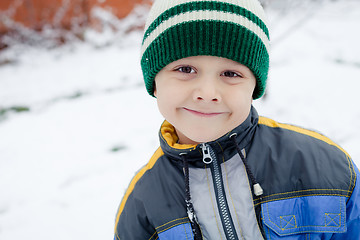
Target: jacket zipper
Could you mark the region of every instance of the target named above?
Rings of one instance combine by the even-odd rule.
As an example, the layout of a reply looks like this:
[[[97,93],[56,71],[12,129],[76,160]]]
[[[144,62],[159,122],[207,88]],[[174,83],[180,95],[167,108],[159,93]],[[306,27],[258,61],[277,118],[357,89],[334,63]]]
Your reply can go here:
[[[238,239],[232,219],[230,213],[227,203],[223,182],[221,171],[221,167],[213,150],[208,144],[202,143],[202,146],[201,146],[203,154],[203,162],[208,165],[210,164],[213,180],[215,191],[216,198],[224,231],[227,239],[230,240],[238,240]]]

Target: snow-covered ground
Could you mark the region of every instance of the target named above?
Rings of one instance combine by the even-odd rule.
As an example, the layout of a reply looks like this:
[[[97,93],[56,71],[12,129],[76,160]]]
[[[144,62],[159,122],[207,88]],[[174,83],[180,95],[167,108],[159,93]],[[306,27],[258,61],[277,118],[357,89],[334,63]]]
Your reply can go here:
[[[133,32],[122,39],[121,43],[97,48],[88,43],[78,43],[52,50],[14,48],[8,52],[0,53],[9,56],[17,56],[15,64],[0,65],[0,110],[18,106],[28,107],[29,111],[17,113],[11,111],[0,117],[0,240],[37,239],[70,240],[87,239],[91,240],[112,239],[115,214],[126,187],[136,170],[146,163],[158,145],[157,132],[162,119],[157,109],[155,100],[146,94],[139,65],[139,50],[142,32]],[[330,137],[348,151],[356,163],[360,166],[360,102],[358,94],[360,86],[360,33],[357,29],[360,22],[360,2],[356,0],[331,1],[285,15],[274,11],[269,11],[273,43],[271,69],[266,98],[253,102],[260,114],[282,122],[287,122],[316,130]]]

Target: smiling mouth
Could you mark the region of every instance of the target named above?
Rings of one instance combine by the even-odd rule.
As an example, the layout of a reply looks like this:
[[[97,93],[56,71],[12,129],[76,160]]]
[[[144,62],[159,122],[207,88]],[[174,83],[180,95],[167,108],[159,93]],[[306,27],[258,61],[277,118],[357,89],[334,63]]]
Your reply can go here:
[[[190,109],[184,107],[183,109],[195,115],[202,117],[210,117],[217,116],[223,114],[223,112],[212,112],[208,113],[206,112],[202,112]]]

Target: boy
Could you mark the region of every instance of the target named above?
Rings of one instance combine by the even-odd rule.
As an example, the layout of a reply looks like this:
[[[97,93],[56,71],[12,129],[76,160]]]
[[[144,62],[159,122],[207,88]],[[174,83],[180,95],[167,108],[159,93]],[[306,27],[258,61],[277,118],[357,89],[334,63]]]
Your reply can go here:
[[[146,166],[139,171],[131,182],[120,205],[116,219],[115,239],[127,240],[158,239],[247,239],[360,239],[360,183],[357,177],[359,172],[348,154],[329,139],[315,132],[284,124],[259,116],[252,106],[252,100],[260,98],[264,94],[269,65],[269,36],[262,7],[257,0],[155,0],[145,28],[141,64],[148,93],[156,97],[159,109],[165,120],[160,129],[160,146]]]

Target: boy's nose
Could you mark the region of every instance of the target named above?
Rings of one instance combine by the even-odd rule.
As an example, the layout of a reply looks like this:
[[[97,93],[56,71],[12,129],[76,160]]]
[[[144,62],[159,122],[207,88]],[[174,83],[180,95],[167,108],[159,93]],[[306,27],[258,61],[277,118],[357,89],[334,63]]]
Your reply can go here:
[[[208,81],[204,80],[206,81],[201,81],[194,92],[194,100],[198,101],[211,102],[217,102],[221,101],[221,97],[217,88],[216,84],[212,81]]]

